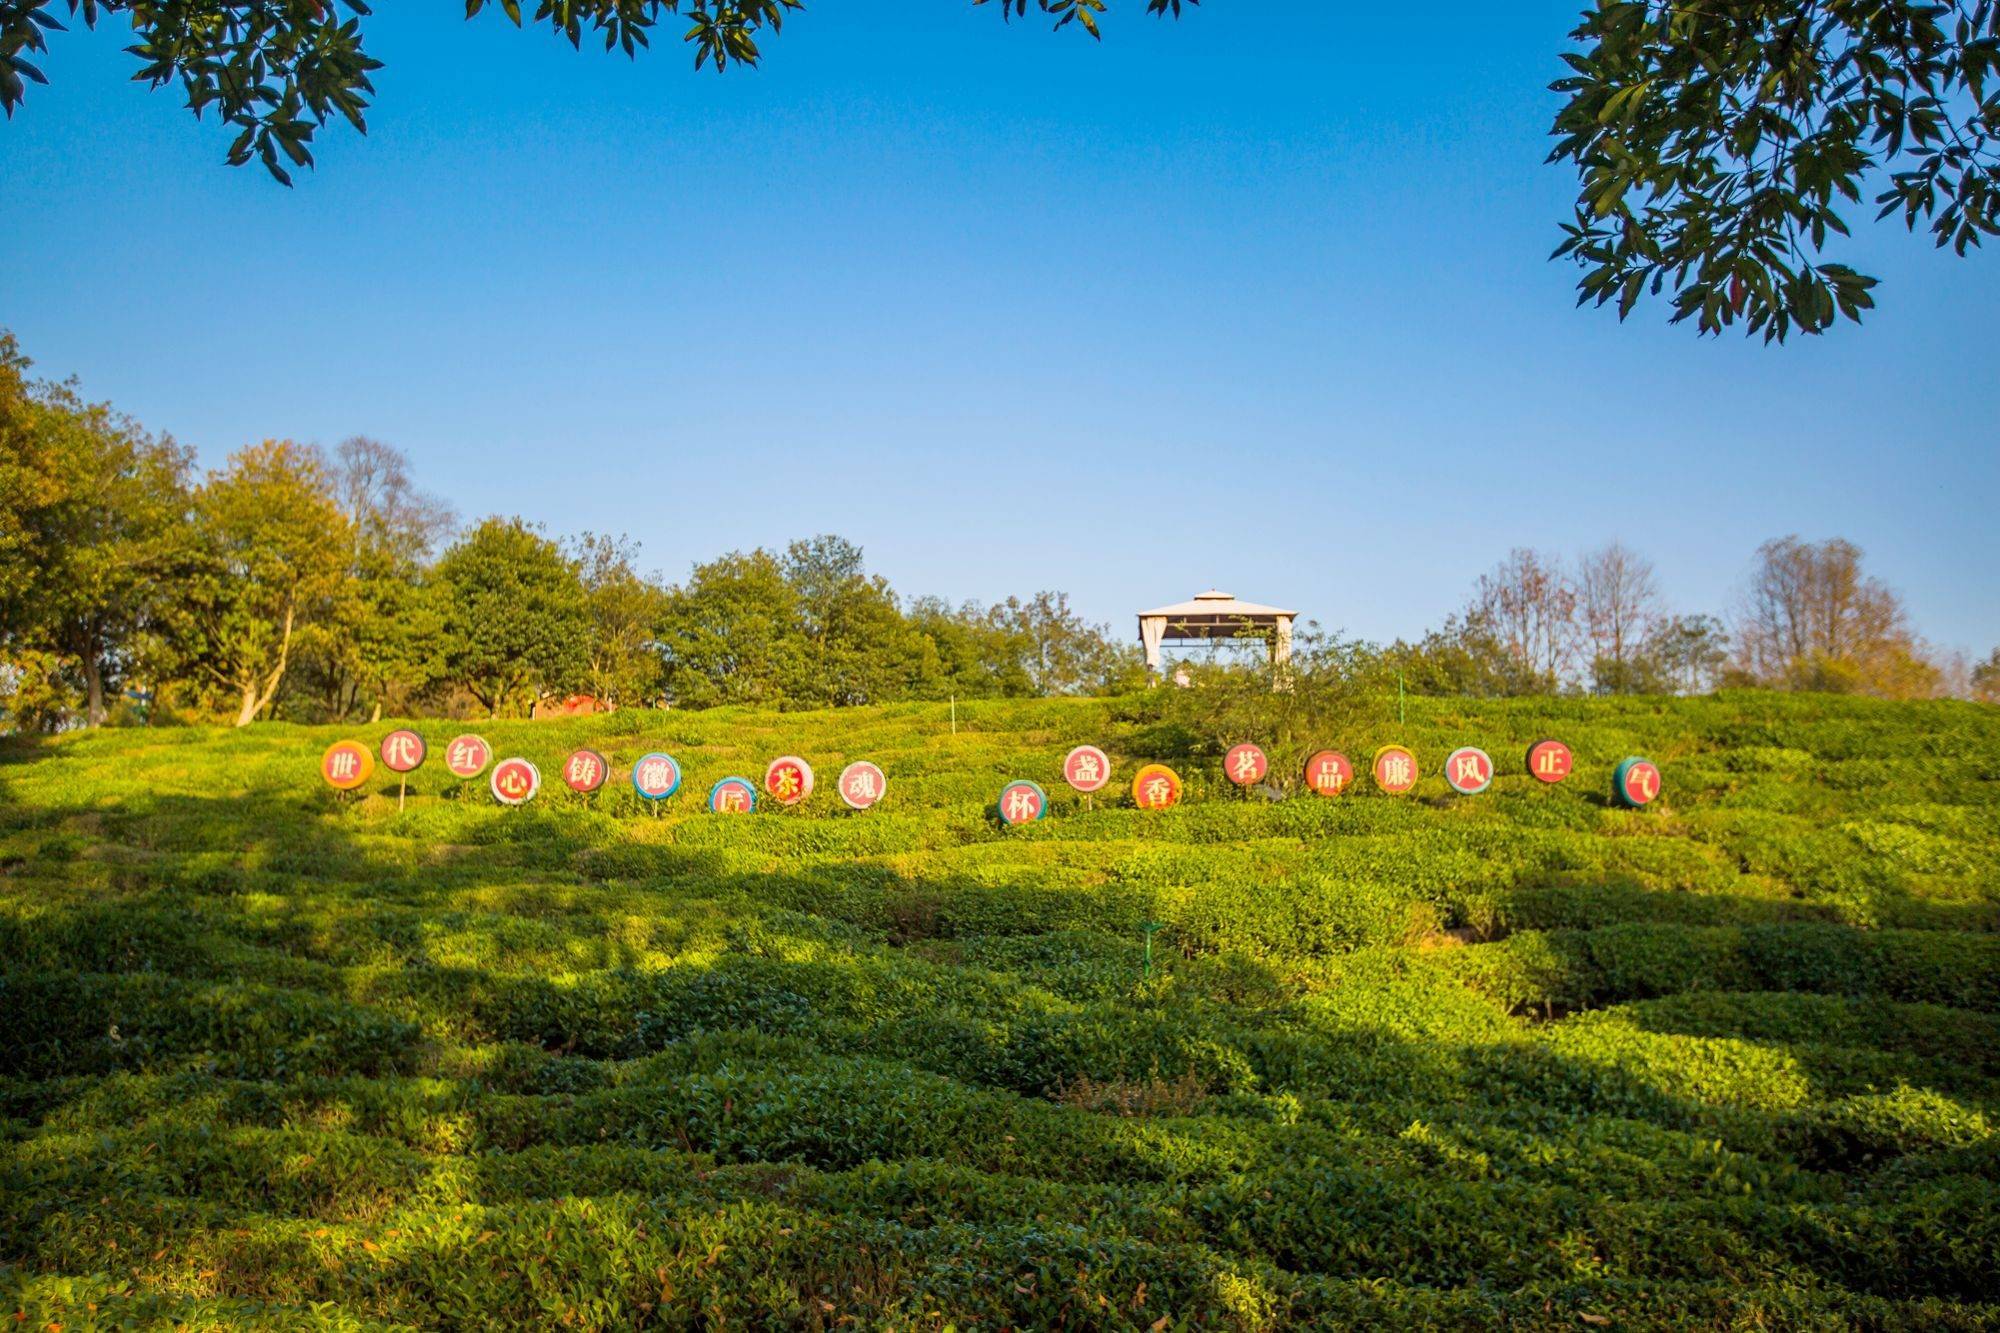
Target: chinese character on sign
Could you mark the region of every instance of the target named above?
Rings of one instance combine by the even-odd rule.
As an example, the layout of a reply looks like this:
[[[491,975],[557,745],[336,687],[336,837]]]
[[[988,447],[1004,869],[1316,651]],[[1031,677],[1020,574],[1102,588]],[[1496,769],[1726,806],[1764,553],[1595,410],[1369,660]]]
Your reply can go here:
[[[1003,789],[998,802],[998,809],[1001,819],[1009,825],[1018,825],[1035,821],[1043,817],[1046,809],[1046,799],[1042,790],[1035,782],[1017,781],[1009,784]]]
[[[423,763],[426,753],[425,743],[416,732],[408,730],[396,730],[385,737],[381,744],[381,755],[384,765],[393,772],[406,774],[413,771]]]
[[[1336,751],[1322,751],[1315,754],[1306,762],[1306,781],[1309,788],[1318,795],[1330,797],[1340,795],[1353,781],[1353,767],[1346,755]]]
[[[1133,802],[1141,809],[1158,811],[1170,808],[1178,803],[1182,794],[1182,784],[1179,775],[1171,768],[1162,764],[1150,764],[1141,768],[1134,776],[1133,789]]]
[[[633,787],[639,796],[648,800],[663,800],[677,791],[681,781],[679,765],[672,757],[663,753],[656,752],[645,755],[635,762],[632,774]]]
[[[1483,750],[1469,746],[1456,749],[1446,760],[1446,778],[1449,785],[1457,792],[1464,795],[1474,795],[1485,791],[1493,779],[1494,769],[1490,757]]]
[[[329,747],[322,756],[322,777],[332,786],[339,790],[351,790],[365,783],[372,774],[375,760],[369,750],[358,741],[342,740]]]
[[[776,800],[785,805],[794,805],[806,799],[811,793],[814,783],[813,773],[806,761],[795,756],[783,756],[771,762],[767,769],[764,789]]]
[[[854,810],[868,809],[879,802],[886,793],[886,778],[879,766],[867,761],[857,761],[845,767],[838,780],[838,791],[844,803]]]
[[[1262,780],[1268,770],[1268,760],[1264,752],[1254,744],[1244,743],[1233,747],[1225,757],[1225,772],[1230,781],[1240,786],[1247,786]]]
[[[1111,776],[1111,764],[1105,752],[1095,746],[1083,745],[1075,748],[1066,755],[1063,769],[1065,781],[1075,790],[1087,794],[1100,790],[1109,783]]]
[[[454,738],[448,746],[445,763],[448,771],[454,776],[463,779],[475,777],[485,770],[492,757],[491,747],[483,738],[471,733]]]
[[[579,794],[586,794],[597,791],[608,778],[609,768],[607,760],[599,753],[589,749],[579,749],[571,754],[565,762],[563,770],[564,783]]]
[[[1388,794],[1399,795],[1408,793],[1417,784],[1418,768],[1414,754],[1408,748],[1398,745],[1388,745],[1377,751],[1372,766],[1375,782],[1379,789]]]
[[[1643,807],[1658,798],[1662,788],[1662,778],[1659,770],[1650,760],[1635,757],[1624,760],[1614,773],[1613,794],[1620,803],[1633,808]]]
[[[1573,756],[1569,747],[1560,740],[1546,739],[1537,742],[1528,750],[1527,763],[1530,774],[1539,781],[1548,784],[1559,783],[1569,776],[1573,767]]]
[[[538,791],[541,779],[538,768],[523,758],[508,758],[495,765],[489,782],[491,790],[496,799],[509,806],[519,806],[532,799]]]
[[[746,814],[754,811],[756,800],[756,789],[747,779],[740,777],[725,777],[716,783],[710,793],[708,803],[711,812],[721,814]]]

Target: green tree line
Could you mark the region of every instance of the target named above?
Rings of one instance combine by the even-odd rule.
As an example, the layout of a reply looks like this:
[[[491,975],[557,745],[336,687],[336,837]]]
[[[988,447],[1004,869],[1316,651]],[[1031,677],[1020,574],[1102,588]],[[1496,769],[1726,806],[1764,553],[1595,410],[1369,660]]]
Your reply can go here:
[[[1146,679],[1136,647],[1078,615],[1062,592],[1046,591],[989,606],[899,595],[851,542],[829,535],[707,560],[676,585],[642,570],[630,540],[592,533],[560,541],[519,517],[460,524],[446,504],[419,491],[397,449],[359,436],[328,450],[283,439],[249,445],[203,476],[189,450],[62,382],[34,380],[14,338],[0,331],[0,714],[13,730],[167,718],[319,721],[400,715],[519,716],[547,699],[586,694],[599,706],[818,708],[898,701],[1120,692]],[[1762,547],[1744,605],[1731,620],[1668,611],[1645,559],[1615,543],[1572,561],[1519,549],[1478,582],[1464,611],[1418,640],[1382,646],[1304,634],[1297,678],[1390,681],[1413,692],[1491,696],[1551,692],[1698,693],[1726,683],[1906,696],[2000,692],[2000,652],[1977,668],[1933,654],[1912,631],[1896,595],[1866,573],[1852,544],[1784,539]]]

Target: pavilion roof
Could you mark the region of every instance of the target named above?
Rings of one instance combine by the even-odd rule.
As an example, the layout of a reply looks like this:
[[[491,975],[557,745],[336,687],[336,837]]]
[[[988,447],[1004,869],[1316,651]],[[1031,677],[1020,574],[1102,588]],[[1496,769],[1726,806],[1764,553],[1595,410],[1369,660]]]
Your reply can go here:
[[[1141,619],[1164,618],[1176,624],[1221,624],[1297,617],[1296,611],[1240,600],[1231,594],[1211,589],[1190,600],[1138,613]]]

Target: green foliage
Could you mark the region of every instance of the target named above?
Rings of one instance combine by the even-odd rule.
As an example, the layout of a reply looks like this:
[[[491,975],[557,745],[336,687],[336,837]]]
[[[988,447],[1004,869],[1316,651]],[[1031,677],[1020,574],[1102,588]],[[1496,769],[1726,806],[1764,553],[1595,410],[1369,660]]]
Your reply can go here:
[[[1224,784],[1188,692],[1016,702],[925,703],[788,714],[739,708],[487,725],[495,746],[545,765],[586,743],[622,762],[659,747],[682,758],[690,791],[790,750],[828,771],[865,754],[889,772],[889,799],[860,817],[819,796],[799,810],[716,820],[686,794],[657,810],[616,789],[506,810],[426,764],[401,814],[391,780],[339,798],[318,785],[314,761],[338,728],[182,729],[9,740],[0,763],[0,1314],[71,1327],[182,1322],[211,1327],[789,1325],[1087,1327],[1522,1326],[1991,1328],[2000,1232],[2000,809],[1989,776],[2000,720],[1977,706],[1737,693],[1713,699],[1413,700],[1399,728],[1392,699],[1334,673],[1278,705],[1305,746],[1409,743],[1428,772],[1415,795],[1246,800]],[[1070,801],[1054,778],[1070,744],[1101,743],[1124,774],[1175,734],[1194,800],[1165,815]],[[1664,766],[1665,808],[1627,812],[1604,799],[1610,765],[1640,751]],[[1034,828],[997,829],[986,808],[1011,776],[1042,778],[1060,807]],[[1502,774],[1481,798],[1449,797],[1435,764],[1458,742],[1486,747]],[[1519,770],[1526,743],[1553,733],[1576,748],[1577,776],[1546,789]],[[1161,922],[1147,976],[1141,923]]]
[[[581,686],[587,669],[588,638],[592,629],[577,569],[555,544],[519,519],[486,519],[446,551],[435,572],[443,602],[442,633],[445,673],[497,717],[509,707],[526,707],[538,696]]]
[[[2000,230],[2000,184],[1994,177],[2000,137],[2000,10],[1986,0],[1860,4],[1767,0],[1716,7],[1651,0],[1609,0],[1588,8],[1572,37],[1583,49],[1564,55],[1573,72],[1552,86],[1568,99],[1555,121],[1553,158],[1575,161],[1582,179],[1574,221],[1556,252],[1583,267],[1579,302],[1615,303],[1623,319],[1646,293],[1672,292],[1675,322],[1693,319],[1702,333],[1718,333],[1742,320],[1747,332],[1782,341],[1792,330],[1817,334],[1872,307],[1874,280],[1841,263],[1821,260],[1829,233],[1851,234],[1842,213],[1873,180],[1881,217],[1899,214],[1911,231],[1921,224],[1959,255]]]

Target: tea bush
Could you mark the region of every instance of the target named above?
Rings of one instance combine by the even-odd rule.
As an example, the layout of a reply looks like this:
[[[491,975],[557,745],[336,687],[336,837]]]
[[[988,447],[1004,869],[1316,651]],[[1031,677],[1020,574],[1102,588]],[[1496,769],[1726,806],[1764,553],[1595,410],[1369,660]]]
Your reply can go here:
[[[1360,756],[1389,739],[1412,745],[1427,771],[1411,797],[1350,794],[1247,798],[1223,781],[1211,745],[1153,697],[962,705],[806,713],[638,713],[540,723],[420,724],[436,743],[465,728],[540,764],[551,784],[520,811],[429,768],[340,797],[316,778],[332,728],[128,731],[0,743],[0,1309],[22,1327],[1226,1327],[2000,1328],[2000,713],[1985,707],[1749,694],[1699,699],[1419,700],[1320,743]],[[1060,755],[1084,740],[1105,746],[1121,774],[1154,757],[1181,767],[1191,800],[1164,815],[1135,811],[1114,786],[1086,805],[1059,783]],[[578,798],[554,781],[562,754],[585,743],[622,762],[665,748],[687,769],[682,794],[655,808],[618,785]],[[803,753],[824,789],[803,808],[718,819],[699,808],[709,783]],[[1629,812],[1606,798],[1611,766],[1630,753],[1654,758],[1668,781],[1659,807]],[[1450,795],[1438,766],[1459,743],[1486,747],[1501,773],[1482,797]],[[831,780],[859,756],[884,767],[889,798],[863,815],[839,807]],[[1527,743],[1553,733],[1576,749],[1576,776],[1546,788],[1521,771]],[[1017,776],[1050,791],[1049,819],[1005,829],[991,802]]]

